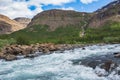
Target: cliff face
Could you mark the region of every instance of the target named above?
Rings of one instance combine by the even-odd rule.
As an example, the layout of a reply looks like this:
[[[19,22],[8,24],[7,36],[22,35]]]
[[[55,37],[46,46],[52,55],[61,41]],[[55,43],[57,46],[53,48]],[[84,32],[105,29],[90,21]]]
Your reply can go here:
[[[21,29],[24,29],[24,27],[19,23],[14,20],[11,19],[6,16],[0,14],[0,34],[7,34],[17,31]]]
[[[23,27],[27,27],[27,26],[31,21],[31,19],[23,17],[17,17],[19,18],[15,18],[14,20],[21,24]]]
[[[36,25],[48,25],[50,30],[53,31],[57,28],[60,27],[65,27],[70,25],[75,26],[81,27],[86,20],[88,20],[90,15],[88,13],[78,12],[73,11],[69,10],[70,11],[62,10],[47,10],[49,11],[44,11],[38,14],[33,18],[31,22],[28,26],[28,27]]]
[[[0,21],[0,34],[11,33],[13,31],[11,30],[12,26],[11,25],[3,21]]]
[[[117,1],[114,1],[100,9],[95,12],[93,17],[92,17],[90,22],[88,23],[90,23],[89,26],[89,27],[93,27],[94,28],[99,27],[103,25],[107,22],[109,21],[113,21],[120,22],[120,0],[115,0]]]

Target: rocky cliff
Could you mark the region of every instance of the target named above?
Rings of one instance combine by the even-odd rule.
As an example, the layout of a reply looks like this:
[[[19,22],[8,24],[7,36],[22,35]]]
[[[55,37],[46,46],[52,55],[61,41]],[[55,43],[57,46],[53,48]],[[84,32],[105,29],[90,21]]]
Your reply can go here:
[[[14,20],[21,24],[22,25],[24,26],[22,27],[27,27],[27,26],[31,21],[31,19],[23,17],[17,17],[19,18],[15,18]]]
[[[0,14],[0,34],[8,34],[19,30],[24,28],[22,25],[14,20],[11,19],[6,16]]]
[[[117,1],[114,1],[105,6],[100,9],[98,9],[98,10],[94,12],[94,15],[91,19],[89,23],[90,23],[89,26],[90,27],[95,27],[93,28],[98,27],[99,27],[105,24],[106,22],[111,21],[120,22],[120,0],[115,0]]]

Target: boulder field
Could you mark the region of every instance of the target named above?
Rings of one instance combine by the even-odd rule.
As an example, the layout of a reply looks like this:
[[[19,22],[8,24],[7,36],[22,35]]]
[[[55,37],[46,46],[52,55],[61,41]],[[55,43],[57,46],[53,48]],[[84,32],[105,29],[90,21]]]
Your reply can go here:
[[[50,54],[51,52],[56,51],[61,51],[77,47],[82,47],[82,45],[77,45],[63,44],[57,44],[57,45],[50,43],[41,44],[37,43],[38,44],[24,45],[11,45],[5,46],[5,47],[1,49],[0,55],[0,59],[4,59],[8,61],[15,60],[20,58],[24,58],[29,57],[29,58],[34,57],[40,55]]]

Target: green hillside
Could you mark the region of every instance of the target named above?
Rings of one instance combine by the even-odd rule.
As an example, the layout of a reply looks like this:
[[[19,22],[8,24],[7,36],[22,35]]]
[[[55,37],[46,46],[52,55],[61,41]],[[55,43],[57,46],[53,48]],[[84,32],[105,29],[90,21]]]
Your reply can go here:
[[[115,43],[120,42],[120,23],[116,22],[114,22],[110,21],[106,23],[103,27],[97,28],[88,28],[86,29],[84,37],[81,37],[79,36],[81,29],[82,28],[70,26],[66,27],[62,27],[58,28],[54,31],[50,31],[48,30],[48,26],[43,26],[37,25],[31,28],[27,28],[23,30],[21,30],[17,32],[15,32],[9,35],[1,35],[0,38],[3,39],[8,39],[8,40],[12,38],[13,39],[15,40],[24,44],[35,43],[44,43],[48,42],[57,43],[68,43],[72,44],[79,43],[85,44],[86,43],[100,43],[104,42],[109,43]],[[23,40],[23,43],[22,41]]]
[[[42,43],[46,42],[61,43],[74,43],[75,39],[79,37],[80,28],[78,27],[69,26],[67,27],[62,27],[58,28],[54,31],[48,31],[48,26],[43,26],[37,25],[35,26],[33,27],[35,28],[27,28],[23,30],[21,30],[17,32],[15,32],[9,35],[3,35],[0,37],[4,39],[8,38],[11,39],[9,38],[13,38],[17,40],[18,38],[22,38],[30,42],[31,43],[39,43],[37,42]]]

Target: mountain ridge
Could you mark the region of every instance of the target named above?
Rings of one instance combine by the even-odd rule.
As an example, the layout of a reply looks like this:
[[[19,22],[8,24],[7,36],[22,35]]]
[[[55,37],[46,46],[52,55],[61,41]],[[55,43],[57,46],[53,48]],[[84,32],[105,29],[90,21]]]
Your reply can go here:
[[[38,14],[34,17],[33,18],[31,22],[28,26],[29,27],[35,25],[48,25],[51,31],[53,31],[57,28],[60,27],[64,27],[70,25],[76,26],[75,25],[80,27],[82,25],[81,22],[83,22],[85,19],[89,18],[90,14],[83,12],[78,12],[70,10],[65,10],[54,9],[50,10],[44,11]],[[86,18],[85,17],[86,15]]]
[[[0,34],[9,34],[14,32],[23,29],[27,27],[27,25],[30,22],[30,20],[29,21],[26,20],[26,21],[23,21],[21,20],[21,22],[16,20],[12,20],[12,19],[10,19],[10,18],[4,15],[0,14]],[[24,18],[24,19],[27,19],[27,18]],[[18,19],[17,17],[16,19]],[[23,19],[22,17],[21,19]],[[23,23],[20,23],[23,22]],[[20,19],[20,18],[19,18]],[[27,21],[27,22],[26,22]]]
[[[100,28],[98,27],[102,26],[109,21],[115,21],[120,22],[120,0],[115,0],[117,1],[114,1],[105,6],[100,9],[99,9],[96,11],[94,13],[93,17],[92,17],[90,22],[88,23],[90,23],[89,26],[89,27],[96,28]]]
[[[109,42],[113,43],[111,42],[117,43],[115,42],[120,42],[120,4],[116,1],[113,2],[93,13],[89,13],[79,12],[68,10],[70,11],[62,10],[55,10],[57,9],[44,11],[40,13],[39,13],[34,17],[33,18],[29,24],[25,29],[17,31],[9,35],[3,36],[0,37],[4,38],[8,37],[6,38],[13,38],[16,40],[18,40],[22,38],[23,42],[25,40],[30,40],[24,42],[37,43],[49,43],[47,42],[54,43],[65,43],[69,44],[84,43],[95,43],[102,42],[100,43]]]

